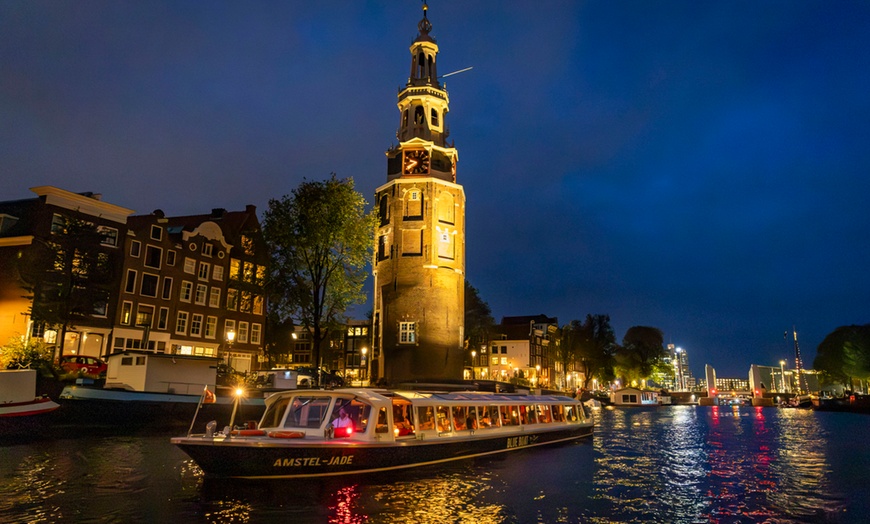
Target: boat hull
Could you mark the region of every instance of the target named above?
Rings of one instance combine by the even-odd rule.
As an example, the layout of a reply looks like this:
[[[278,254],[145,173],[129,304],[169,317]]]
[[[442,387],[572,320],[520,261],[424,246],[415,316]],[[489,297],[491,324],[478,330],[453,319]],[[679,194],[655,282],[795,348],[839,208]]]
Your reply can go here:
[[[479,430],[467,436],[457,436],[402,440],[385,443],[343,441],[339,439],[315,442],[305,439],[284,441],[267,437],[178,437],[171,440],[195,461],[208,477],[269,478],[291,478],[320,477],[369,473],[422,466],[508,452],[533,447],[569,442],[592,435],[592,424],[567,424],[561,427],[539,432],[524,431],[508,432],[497,430]]]
[[[84,386],[69,386],[64,389],[59,398],[60,408],[56,413],[55,419],[58,424],[71,424],[79,426],[136,427],[146,426],[151,429],[185,428],[190,424],[195,414],[198,420],[218,419],[228,421],[233,410],[233,398],[217,396],[216,403],[200,405],[200,396],[104,389]],[[262,398],[242,399],[236,414],[236,421],[257,420],[261,417],[265,408]]]
[[[816,397],[812,399],[812,406],[815,411],[826,411],[845,412],[870,414],[870,396],[857,395],[841,398],[820,398]]]

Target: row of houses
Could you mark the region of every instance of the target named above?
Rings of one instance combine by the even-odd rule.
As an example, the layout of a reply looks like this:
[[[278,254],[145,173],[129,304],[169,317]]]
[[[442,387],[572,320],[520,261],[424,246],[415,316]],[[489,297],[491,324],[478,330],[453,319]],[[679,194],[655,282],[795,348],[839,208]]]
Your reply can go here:
[[[0,345],[11,339],[37,337],[56,348],[56,355],[87,355],[100,357],[130,349],[146,349],[162,353],[221,357],[238,371],[256,370],[264,359],[266,254],[255,206],[249,205],[242,211],[215,209],[204,215],[169,217],[159,210],[146,215],[135,215],[133,210],[103,201],[100,194],[71,192],[51,186],[32,187],[35,198],[0,202]]]
[[[267,255],[254,205],[237,212],[214,208],[208,214],[172,217],[159,210],[144,215],[104,201],[98,193],[75,193],[50,186],[32,187],[35,198],[0,202],[0,345],[12,339],[40,339],[55,349],[56,355],[82,355],[102,357],[127,350],[148,350],[160,353],[218,357],[238,372],[247,373],[267,367],[313,366],[310,334],[298,325],[284,346],[266,355],[266,281]],[[565,373],[549,355],[549,340],[559,324],[556,318],[540,315],[503,318],[491,341],[471,351],[465,378],[505,381],[517,379],[542,387],[579,381],[577,374]],[[322,367],[341,371],[350,380],[367,380],[372,378],[372,325],[370,320],[349,320],[344,328],[332,334],[323,354]]]

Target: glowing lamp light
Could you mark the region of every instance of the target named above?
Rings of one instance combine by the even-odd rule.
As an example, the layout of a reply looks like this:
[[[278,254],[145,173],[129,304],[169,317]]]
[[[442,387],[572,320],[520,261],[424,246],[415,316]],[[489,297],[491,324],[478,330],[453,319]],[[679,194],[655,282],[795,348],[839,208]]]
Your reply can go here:
[[[350,437],[354,432],[354,431],[353,427],[340,427],[342,428],[337,428],[335,431],[335,435],[338,437]]]
[[[242,388],[236,388],[235,393],[235,394],[237,397],[241,397],[244,393],[244,389]]]

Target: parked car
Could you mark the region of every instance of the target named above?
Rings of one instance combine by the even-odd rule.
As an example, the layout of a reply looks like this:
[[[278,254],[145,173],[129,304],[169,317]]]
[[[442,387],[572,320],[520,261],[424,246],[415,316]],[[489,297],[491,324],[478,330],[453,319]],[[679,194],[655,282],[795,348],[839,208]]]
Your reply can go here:
[[[107,364],[103,361],[95,357],[78,355],[67,355],[60,358],[60,366],[65,372],[75,374],[81,373],[86,375],[99,376],[106,372],[107,368]]]
[[[310,367],[301,367],[296,368],[297,374],[297,387],[314,387],[317,382],[316,378],[317,372],[316,368]],[[321,370],[321,378],[320,385],[324,387],[342,387],[345,383],[343,377],[336,371]]]

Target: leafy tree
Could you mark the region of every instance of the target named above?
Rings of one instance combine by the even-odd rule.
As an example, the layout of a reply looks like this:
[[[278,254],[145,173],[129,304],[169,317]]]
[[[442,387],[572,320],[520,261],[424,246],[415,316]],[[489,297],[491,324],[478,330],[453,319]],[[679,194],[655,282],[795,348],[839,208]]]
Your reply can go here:
[[[614,378],[613,370],[614,358],[617,347],[615,334],[610,324],[609,315],[601,314],[588,314],[581,327],[582,341],[577,356],[584,370],[585,382],[584,387],[589,388],[589,382],[595,377],[601,382],[608,382]]]
[[[53,349],[45,344],[41,339],[35,339],[25,342],[19,337],[14,337],[4,346],[0,348],[0,369],[34,369],[44,374],[58,375],[54,364]]]
[[[646,379],[651,376],[656,366],[666,354],[663,342],[663,333],[657,328],[641,326],[635,326],[628,329],[623,339],[622,345],[617,351],[616,357],[617,365],[626,381]]]
[[[852,325],[839,327],[825,337],[818,347],[813,367],[822,372],[828,381],[851,385],[854,379],[865,381],[870,380],[870,324],[866,325]]]
[[[23,252],[19,262],[19,272],[31,303],[30,315],[34,322],[60,328],[60,340],[64,340],[67,329],[92,320],[95,314],[106,315],[110,294],[116,291],[119,264],[114,260],[118,255],[103,248],[103,235],[93,223],[63,215],[53,226],[52,234],[47,241],[37,238],[31,248]]]
[[[557,349],[554,356],[563,366],[566,371],[573,369],[582,372],[584,376],[584,387],[588,389],[592,379],[596,378],[603,383],[613,379],[613,358],[616,345],[615,335],[611,326],[609,316],[602,314],[592,315],[588,313],[584,321],[573,320],[561,328],[561,347]]]
[[[334,172],[329,180],[320,182],[304,180],[289,196],[270,200],[263,222],[263,233],[270,252],[269,284],[273,292],[270,306],[275,314],[275,321],[281,323],[293,318],[312,333],[313,363],[319,370],[321,349],[331,330],[342,323],[344,313],[350,305],[363,303],[365,299],[362,288],[367,275],[365,268],[371,257],[376,219],[375,212],[365,213],[366,201],[355,189],[353,179],[337,179]]]
[[[495,322],[492,316],[490,306],[480,297],[477,289],[470,284],[468,280],[465,280],[464,328],[465,334],[465,345],[466,349],[478,349],[482,346],[488,345]]]

